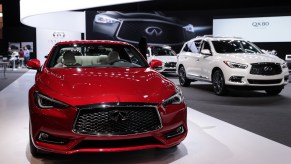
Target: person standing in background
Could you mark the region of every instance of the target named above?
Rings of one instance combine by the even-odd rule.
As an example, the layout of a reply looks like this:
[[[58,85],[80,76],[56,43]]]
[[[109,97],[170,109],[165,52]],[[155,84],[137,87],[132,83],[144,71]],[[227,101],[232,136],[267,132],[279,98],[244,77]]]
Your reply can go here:
[[[139,42],[138,47],[139,50],[146,60],[147,60],[147,54],[146,56],[147,52],[147,47],[148,49],[147,41],[146,37],[142,36],[144,37],[141,37]]]
[[[20,48],[19,53],[19,62],[21,63],[21,67],[24,67],[24,61],[25,57],[24,56],[24,52],[22,48]]]
[[[24,58],[24,52],[22,48],[20,48],[19,52],[19,56],[20,58]]]
[[[24,48],[24,65],[26,65],[28,60],[30,59],[30,52],[26,46]]]

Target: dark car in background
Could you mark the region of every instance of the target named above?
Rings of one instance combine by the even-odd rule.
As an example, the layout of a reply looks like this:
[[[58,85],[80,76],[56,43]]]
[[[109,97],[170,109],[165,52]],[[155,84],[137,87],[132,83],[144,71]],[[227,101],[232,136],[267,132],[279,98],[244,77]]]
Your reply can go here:
[[[112,39],[121,41],[125,41],[133,44],[137,44],[142,36],[147,37],[148,44],[153,45],[161,45],[178,46],[182,46],[186,39],[186,35],[194,34],[194,28],[192,24],[184,23],[175,18],[170,17],[166,17],[163,13],[159,12],[152,12],[144,13],[130,12],[108,11],[103,12],[97,12],[93,21],[93,32],[98,33],[98,35],[105,39]]]

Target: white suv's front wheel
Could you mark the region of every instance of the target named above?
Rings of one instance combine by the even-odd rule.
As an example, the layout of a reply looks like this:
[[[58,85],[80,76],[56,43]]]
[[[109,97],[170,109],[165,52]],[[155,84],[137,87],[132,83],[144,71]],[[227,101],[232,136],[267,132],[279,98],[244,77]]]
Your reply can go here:
[[[181,65],[178,71],[179,78],[179,82],[181,86],[186,87],[190,86],[191,80],[187,79],[186,74],[185,68],[182,66]]]
[[[223,73],[221,70],[217,70],[213,73],[212,78],[212,82],[214,93],[217,95],[225,95],[227,91],[227,88],[225,84],[225,81]]]

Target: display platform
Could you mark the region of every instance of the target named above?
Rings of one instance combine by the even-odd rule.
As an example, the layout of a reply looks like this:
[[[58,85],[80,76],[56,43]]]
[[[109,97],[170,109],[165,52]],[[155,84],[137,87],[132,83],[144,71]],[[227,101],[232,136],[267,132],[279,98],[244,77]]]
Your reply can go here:
[[[291,160],[291,148],[278,143],[255,134],[217,119],[199,112],[192,108],[188,108],[188,126],[189,132],[187,138],[176,148],[169,149],[165,150],[161,149],[157,149],[116,153],[97,153],[77,154],[68,156],[60,155],[48,155],[43,158],[35,158],[31,156],[28,144],[28,122],[29,118],[27,101],[28,89],[34,84],[34,79],[35,71],[30,70],[22,76],[0,92],[0,129],[1,133],[0,144],[0,163],[6,164],[7,163],[22,164],[29,163],[33,164],[50,163],[74,164],[81,163],[127,163],[125,164],[134,163],[152,163],[162,164],[166,163],[189,164],[243,164],[272,164],[276,163],[285,164],[289,164]]]

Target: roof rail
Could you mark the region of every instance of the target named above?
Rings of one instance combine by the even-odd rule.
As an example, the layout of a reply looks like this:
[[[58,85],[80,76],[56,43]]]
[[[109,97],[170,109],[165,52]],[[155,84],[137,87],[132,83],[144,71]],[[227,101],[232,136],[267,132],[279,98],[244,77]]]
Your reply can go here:
[[[242,37],[232,36],[220,36],[208,35],[204,35],[202,36],[198,36],[195,38],[207,38],[205,37],[214,38],[230,38],[243,39]]]

